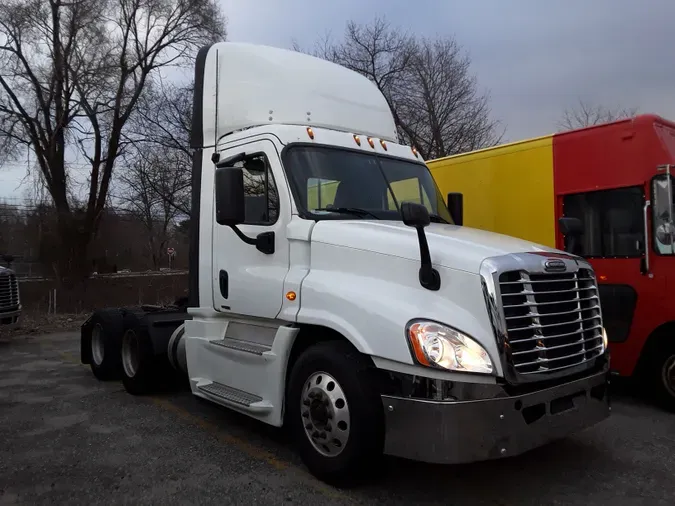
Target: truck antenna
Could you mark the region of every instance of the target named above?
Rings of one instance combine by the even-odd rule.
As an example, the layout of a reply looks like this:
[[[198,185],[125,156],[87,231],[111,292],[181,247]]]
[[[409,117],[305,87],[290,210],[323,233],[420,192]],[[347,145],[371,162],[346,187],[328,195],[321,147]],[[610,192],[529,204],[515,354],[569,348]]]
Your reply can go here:
[[[215,120],[214,131],[214,152],[212,156],[212,161],[214,164],[219,161],[220,157],[218,150],[218,118],[219,96],[219,54],[216,48],[216,62],[215,69],[216,75],[215,80],[216,84],[215,89],[215,112],[214,116]]]

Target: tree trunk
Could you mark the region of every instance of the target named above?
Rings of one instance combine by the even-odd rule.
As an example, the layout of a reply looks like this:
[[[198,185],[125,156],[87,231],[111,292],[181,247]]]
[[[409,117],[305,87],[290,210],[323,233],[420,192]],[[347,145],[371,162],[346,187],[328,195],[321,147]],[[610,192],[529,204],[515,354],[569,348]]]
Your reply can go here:
[[[55,265],[56,275],[59,285],[66,287],[72,287],[81,283],[88,279],[91,269],[91,263],[89,259],[89,249],[94,231],[85,225],[84,219],[78,219],[70,213],[60,213],[58,226],[60,243]]]

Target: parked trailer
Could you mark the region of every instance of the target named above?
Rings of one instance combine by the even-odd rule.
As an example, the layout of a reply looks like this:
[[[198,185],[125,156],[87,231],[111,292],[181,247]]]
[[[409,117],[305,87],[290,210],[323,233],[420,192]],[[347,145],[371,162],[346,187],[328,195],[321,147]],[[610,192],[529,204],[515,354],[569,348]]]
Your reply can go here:
[[[515,455],[599,422],[609,415],[607,388],[608,358],[594,271],[583,259],[527,242],[455,225],[426,165],[414,148],[398,144],[394,120],[384,97],[368,79],[332,63],[296,52],[249,44],[219,43],[200,50],[196,65],[192,141],[194,150],[189,299],[170,308],[117,308],[95,311],[82,327],[82,358],[100,378],[122,376],[126,390],[135,395],[150,392],[169,381],[169,363],[186,376],[193,394],[271,425],[289,428],[304,462],[314,475],[330,483],[345,484],[373,477],[383,453],[435,463],[460,463]],[[570,304],[570,295],[583,290],[587,295],[582,305]],[[335,184],[319,205],[318,185]],[[410,182],[424,198],[420,203],[410,202]],[[551,315],[532,316],[533,307]]]
[[[646,393],[653,393],[665,407],[675,410],[675,306],[672,293],[675,287],[675,243],[673,178],[675,159],[675,124],[655,115],[641,115],[633,118],[430,161],[428,165],[441,191],[453,192],[452,200],[459,201],[464,196],[464,225],[508,235],[575,252],[587,259],[597,272],[614,373],[627,377],[634,376],[641,378]],[[578,238],[566,241],[559,224],[578,229]]]

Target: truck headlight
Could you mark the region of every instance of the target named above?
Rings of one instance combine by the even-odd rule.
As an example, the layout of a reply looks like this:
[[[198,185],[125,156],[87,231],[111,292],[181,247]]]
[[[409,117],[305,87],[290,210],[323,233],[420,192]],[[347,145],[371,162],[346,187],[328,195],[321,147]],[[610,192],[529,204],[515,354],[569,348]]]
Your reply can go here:
[[[466,335],[454,329],[435,322],[420,321],[412,324],[408,327],[408,336],[416,359],[423,365],[437,367],[460,372],[484,373],[488,374],[493,372],[492,362],[486,350],[478,343]]]

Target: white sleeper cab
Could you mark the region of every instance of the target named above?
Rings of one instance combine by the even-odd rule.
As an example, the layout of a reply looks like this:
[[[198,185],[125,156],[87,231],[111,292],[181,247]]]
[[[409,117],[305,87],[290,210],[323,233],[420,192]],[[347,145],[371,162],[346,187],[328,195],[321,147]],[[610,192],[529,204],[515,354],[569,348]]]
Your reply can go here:
[[[594,270],[581,258],[517,239],[462,227],[462,195],[450,194],[445,201],[417,150],[397,143],[396,125],[384,97],[370,80],[338,65],[297,52],[249,44],[217,43],[201,50],[196,63],[192,140],[194,154],[189,296],[168,307],[113,308],[95,311],[82,327],[82,359],[99,379],[121,378],[129,393],[144,394],[186,379],[194,395],[291,432],[305,464],[316,476],[333,484],[347,484],[373,477],[383,454],[436,463],[460,463],[512,456],[593,425],[609,416],[607,342]]]

